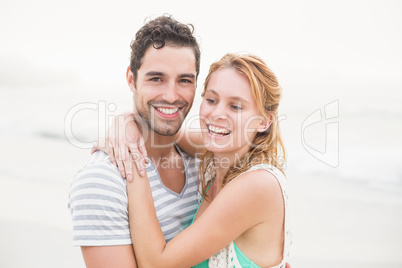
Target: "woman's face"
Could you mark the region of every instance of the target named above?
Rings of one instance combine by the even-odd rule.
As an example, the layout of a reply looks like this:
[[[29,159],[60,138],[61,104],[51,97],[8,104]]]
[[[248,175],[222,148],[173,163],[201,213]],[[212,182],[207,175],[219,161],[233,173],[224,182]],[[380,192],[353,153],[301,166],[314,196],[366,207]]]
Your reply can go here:
[[[244,153],[248,151],[257,131],[263,131],[267,128],[263,126],[266,120],[262,117],[252,93],[251,85],[247,77],[233,68],[229,67],[214,72],[211,76],[206,88],[205,93],[200,109],[200,123],[202,131],[204,145],[206,149],[215,153]]]

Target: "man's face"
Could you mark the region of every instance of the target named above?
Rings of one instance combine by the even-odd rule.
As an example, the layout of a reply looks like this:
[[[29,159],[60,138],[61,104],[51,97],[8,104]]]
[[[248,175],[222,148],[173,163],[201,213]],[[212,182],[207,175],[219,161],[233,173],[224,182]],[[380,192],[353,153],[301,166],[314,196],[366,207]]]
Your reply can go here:
[[[130,86],[134,94],[134,98],[135,106],[139,114],[152,130],[159,135],[168,136],[176,134],[180,128],[193,103],[196,87],[196,65],[194,52],[191,48],[166,46],[157,50],[151,46],[146,52],[142,60],[142,64],[138,72],[137,80],[135,84],[129,81]]]

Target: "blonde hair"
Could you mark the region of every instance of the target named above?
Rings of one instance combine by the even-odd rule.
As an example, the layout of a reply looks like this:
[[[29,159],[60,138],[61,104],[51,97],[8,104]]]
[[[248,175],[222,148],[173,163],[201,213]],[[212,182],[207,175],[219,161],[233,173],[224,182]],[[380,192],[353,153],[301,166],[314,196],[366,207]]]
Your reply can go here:
[[[264,132],[258,132],[254,138],[251,148],[242,158],[235,161],[224,176],[221,187],[223,187],[234,178],[250,168],[253,165],[264,163],[274,166],[284,173],[283,168],[285,157],[285,151],[280,132],[278,118],[278,108],[281,97],[282,90],[278,83],[276,76],[268,67],[264,61],[257,56],[246,54],[229,54],[224,55],[219,61],[213,63],[210,67],[209,72],[204,83],[203,97],[211,76],[215,71],[227,68],[233,68],[248,78],[251,86],[252,92],[260,112],[268,120],[272,122],[268,130]],[[213,177],[213,153],[209,151],[205,151],[201,157],[199,175],[202,187],[202,196],[206,196],[208,177]]]

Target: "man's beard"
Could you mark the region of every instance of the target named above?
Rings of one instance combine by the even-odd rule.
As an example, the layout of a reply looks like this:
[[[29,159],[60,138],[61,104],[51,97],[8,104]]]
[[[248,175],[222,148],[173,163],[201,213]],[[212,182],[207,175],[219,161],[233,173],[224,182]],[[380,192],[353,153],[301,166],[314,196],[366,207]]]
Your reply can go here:
[[[139,115],[143,122],[145,122],[149,129],[159,135],[164,136],[172,136],[176,134],[180,129],[183,122],[185,118],[188,113],[188,102],[182,102],[180,106],[182,108],[178,118],[175,120],[165,120],[159,123],[155,120],[156,116],[155,108],[151,105],[151,101],[146,105],[147,109],[137,109]],[[158,104],[165,104],[167,103],[162,103],[158,102]]]

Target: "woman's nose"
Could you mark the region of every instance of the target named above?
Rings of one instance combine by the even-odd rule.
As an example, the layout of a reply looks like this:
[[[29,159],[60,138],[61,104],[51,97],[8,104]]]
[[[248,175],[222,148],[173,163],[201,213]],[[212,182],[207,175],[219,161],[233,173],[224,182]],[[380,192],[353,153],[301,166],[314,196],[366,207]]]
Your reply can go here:
[[[211,115],[214,120],[223,119],[221,120],[226,120],[227,118],[227,114],[223,105],[220,104],[216,106],[216,107],[211,114]]]

